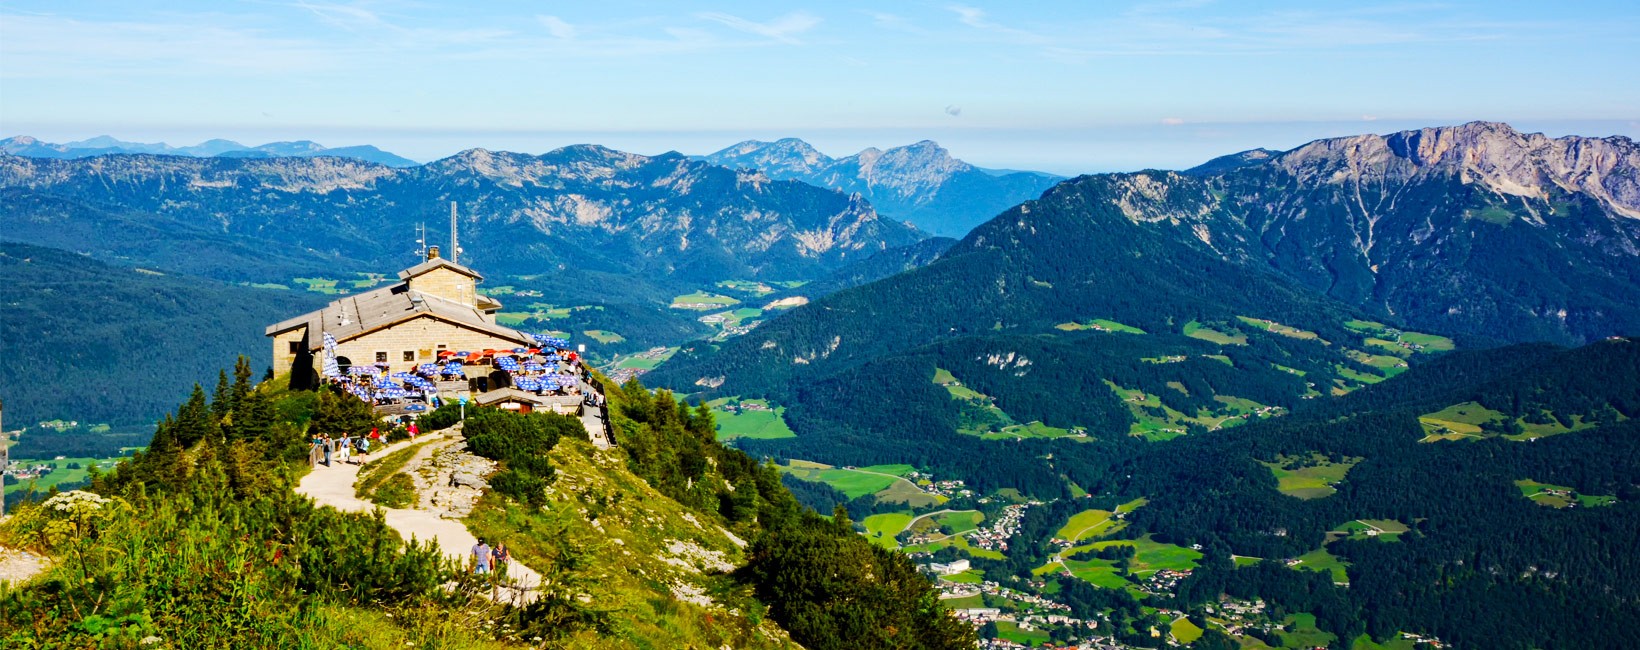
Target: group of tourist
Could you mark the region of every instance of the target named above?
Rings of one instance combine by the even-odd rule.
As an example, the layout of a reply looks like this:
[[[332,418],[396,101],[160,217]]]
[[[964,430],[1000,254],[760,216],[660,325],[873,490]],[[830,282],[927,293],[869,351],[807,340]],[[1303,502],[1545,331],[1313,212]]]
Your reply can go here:
[[[326,433],[315,433],[310,440],[312,451],[322,452],[323,457],[322,464],[327,467],[331,466],[333,460],[348,464],[361,465],[367,458],[372,448],[384,446],[385,442],[379,428],[373,428],[368,435],[334,437]],[[421,432],[413,421],[406,426],[406,431],[412,440]]]
[[[493,573],[505,577],[507,565],[511,554],[504,543],[499,543],[493,548],[487,545],[484,539],[480,538],[472,549],[472,553],[474,561],[473,568],[474,573],[481,575]]]

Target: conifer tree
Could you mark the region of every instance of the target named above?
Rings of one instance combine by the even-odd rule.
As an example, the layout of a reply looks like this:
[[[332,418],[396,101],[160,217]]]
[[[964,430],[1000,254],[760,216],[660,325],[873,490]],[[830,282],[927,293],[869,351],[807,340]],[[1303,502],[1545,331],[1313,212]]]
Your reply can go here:
[[[212,416],[220,423],[227,419],[233,407],[229,381],[225,371],[219,369],[219,377],[209,405]]]
[[[220,429],[218,423],[206,401],[205,393],[200,385],[196,383],[190,398],[179,410],[176,417],[175,431],[177,442],[184,447],[190,447],[208,437],[220,436]]]

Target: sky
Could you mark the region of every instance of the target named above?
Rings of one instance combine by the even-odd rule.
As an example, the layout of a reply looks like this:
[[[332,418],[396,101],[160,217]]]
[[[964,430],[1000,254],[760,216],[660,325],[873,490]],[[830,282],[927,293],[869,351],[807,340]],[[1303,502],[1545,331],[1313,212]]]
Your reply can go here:
[[[228,1],[0,1],[0,137],[24,134],[59,143],[101,135],[181,146],[216,137],[254,144],[307,138],[332,147],[368,143],[423,162],[475,147],[536,153],[587,141],[639,153],[707,153],[745,139],[803,138],[833,157],[931,139],[975,165],[1066,174],[1192,166],[1215,156],[1260,146],[1284,150],[1317,138],[1491,120],[1550,135],[1640,136],[1640,3],[1629,1],[1342,2],[1213,0],[945,2],[600,2]]]

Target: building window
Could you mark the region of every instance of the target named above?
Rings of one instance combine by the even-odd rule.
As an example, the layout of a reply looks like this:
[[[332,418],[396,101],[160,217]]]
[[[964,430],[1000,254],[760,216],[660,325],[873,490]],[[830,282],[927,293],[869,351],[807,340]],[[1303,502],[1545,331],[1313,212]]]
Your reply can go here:
[[[388,352],[384,351],[377,351],[375,354],[375,358],[376,362],[380,363],[384,363],[388,362]]]
[[[437,351],[443,351],[447,349],[447,345],[443,344],[439,344],[435,347]]]
[[[406,362],[414,362],[416,359],[416,355],[415,351],[411,350],[403,351],[402,360]]]
[[[298,341],[290,341],[288,344],[288,353],[294,355],[299,354],[302,350],[301,346],[303,345]]]

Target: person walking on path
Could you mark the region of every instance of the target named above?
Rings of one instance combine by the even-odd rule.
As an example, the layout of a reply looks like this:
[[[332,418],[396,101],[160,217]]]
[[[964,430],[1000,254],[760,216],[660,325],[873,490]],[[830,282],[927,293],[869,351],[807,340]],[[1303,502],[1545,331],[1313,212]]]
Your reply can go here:
[[[324,452],[324,465],[330,468],[332,461],[333,443],[328,434],[321,434],[320,443]]]
[[[345,464],[350,462],[349,439],[345,436],[337,440],[337,456],[339,461]]]
[[[359,456],[361,464],[366,461],[372,441],[368,438],[361,438],[359,441]]]
[[[481,575],[489,573],[492,559],[492,549],[486,545],[484,540],[480,538],[477,543],[472,549],[472,553],[475,561],[475,573]]]
[[[407,431],[410,438],[413,439],[420,433],[419,429],[416,423],[412,421],[407,427]]]
[[[505,576],[506,572],[507,564],[510,559],[510,553],[504,543],[498,542],[492,552],[492,564],[495,572],[499,575]]]

